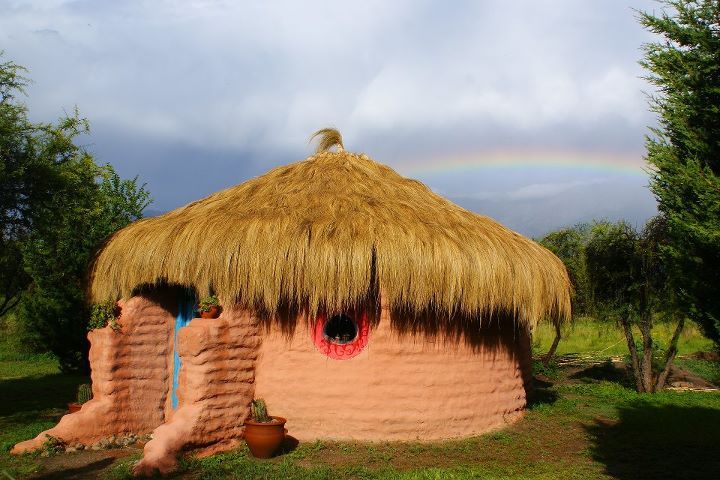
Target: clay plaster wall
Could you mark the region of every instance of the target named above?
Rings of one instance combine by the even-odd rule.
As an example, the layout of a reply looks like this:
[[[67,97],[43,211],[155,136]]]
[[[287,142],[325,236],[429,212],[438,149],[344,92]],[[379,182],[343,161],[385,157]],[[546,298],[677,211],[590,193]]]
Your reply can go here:
[[[120,330],[116,331],[109,326],[89,332],[91,374],[93,399],[83,405],[79,412],[63,416],[56,426],[40,434],[36,438],[20,443],[14,447],[13,452],[17,453],[39,448],[48,434],[70,444],[79,442],[89,444],[114,434],[133,433],[149,433],[164,421],[166,399],[168,395],[171,377],[172,364],[168,364],[172,354],[174,312],[177,300],[173,292],[168,292],[134,297],[122,304],[122,312],[119,320]]]
[[[528,335],[511,327],[499,331],[498,325],[487,327],[477,342],[469,339],[445,340],[422,333],[404,335],[391,328],[390,313],[384,308],[378,325],[371,330],[368,345],[358,356],[347,360],[331,360],[317,351],[306,326],[300,324],[292,336],[285,335],[274,324],[265,331],[257,362],[255,398],[265,398],[271,414],[287,417],[289,433],[300,440],[310,440],[319,438],[369,440],[432,440],[479,434],[519,419],[526,404],[526,388],[530,378],[530,348]]]
[[[256,318],[246,311],[230,308],[225,310],[218,319],[194,319],[179,331],[177,348],[182,362],[178,388],[179,409],[173,411],[170,403],[173,363],[174,327],[178,298],[176,291],[168,289],[164,293],[134,297],[123,304],[119,332],[108,327],[89,332],[93,390],[93,399],[85,404],[79,412],[65,415],[56,426],[14,447],[13,454],[40,448],[48,434],[70,444],[79,442],[90,444],[112,435],[127,433],[153,433],[153,438],[145,447],[144,457],[134,470],[139,474],[167,473],[175,468],[177,452],[186,448],[195,448],[206,454],[235,446],[242,436],[242,426],[249,413],[249,405],[253,398],[255,362],[260,342]]]
[[[178,332],[178,350],[182,363],[178,387],[179,409],[170,409],[174,323],[177,307],[177,292],[169,289],[163,293],[134,297],[123,305],[119,333],[107,327],[89,333],[94,398],[77,413],[64,416],[56,427],[14,447],[14,453],[40,448],[47,433],[68,443],[91,443],[114,434],[153,432],[153,439],[145,446],[144,459],[134,468],[137,474],[167,473],[175,469],[177,452],[190,447],[204,455],[235,446],[242,436],[242,426],[253,398],[265,398],[272,414],[288,417],[289,433],[302,441],[323,438],[370,440],[431,440],[479,434],[519,419],[526,404],[526,387],[530,379],[529,337],[522,331],[490,325],[481,334],[449,341],[428,333],[402,333],[388,310],[383,309],[378,323],[371,328],[368,345],[358,356],[348,360],[332,360],[317,351],[305,322],[299,321],[293,335],[284,334],[276,323],[261,326],[257,318],[245,310],[227,308],[217,320],[195,319]]]
[[[234,447],[242,436],[243,423],[249,415],[249,407],[254,395],[255,363],[260,342],[257,319],[247,311],[226,308],[218,319],[194,319],[185,327],[180,330],[178,336],[178,350],[182,363],[179,378],[178,393],[179,407],[167,421],[153,432],[153,439],[145,446],[143,459],[134,469],[135,474],[150,475],[156,470],[166,474],[175,468],[177,451],[188,448],[200,448],[199,454],[208,454]]]

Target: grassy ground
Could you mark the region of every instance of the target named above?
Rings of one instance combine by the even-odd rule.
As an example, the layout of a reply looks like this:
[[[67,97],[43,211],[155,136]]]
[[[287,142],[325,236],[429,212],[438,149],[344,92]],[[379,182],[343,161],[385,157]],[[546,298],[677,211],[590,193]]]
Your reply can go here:
[[[34,437],[40,432],[53,426],[65,411],[66,404],[74,397],[78,385],[88,380],[84,376],[59,374],[57,361],[50,355],[31,355],[18,352],[4,337],[0,343],[0,479],[4,480],[3,471],[15,478],[23,478],[28,474],[38,470],[37,458],[28,456],[20,457],[9,456],[8,451],[16,442]]]
[[[680,358],[674,363],[678,366],[690,371],[716,385],[720,386],[720,362],[699,359],[685,358]]]
[[[523,420],[500,431],[464,440],[427,443],[409,442],[377,443],[330,442],[303,443],[268,462],[252,459],[245,448],[200,460],[185,458],[175,478],[200,479],[293,478],[304,479],[367,478],[436,479],[652,479],[715,478],[720,467],[720,392],[667,391],[653,395],[638,395],[630,387],[624,372],[608,364],[550,369],[542,381]],[[30,455],[16,457],[8,455],[8,450],[15,442],[32,437],[54,424],[63,412],[64,404],[73,398],[76,385],[86,380],[82,377],[59,374],[55,363],[50,357],[19,355],[3,350],[0,343],[0,477],[22,478],[115,479],[130,478],[130,466],[140,455],[139,449],[63,454],[48,458]],[[577,324],[567,341],[575,350],[561,344],[561,351],[568,353],[589,353],[608,356],[625,354],[623,350],[611,351],[612,333],[589,324]],[[683,337],[681,352],[686,354],[695,349],[706,350],[707,343],[692,333]],[[719,374],[718,362],[687,359],[709,379]],[[536,346],[548,345],[552,338],[536,338]],[[287,427],[292,431],[292,418]]]
[[[614,356],[623,356],[627,354],[627,345],[623,332],[613,323],[601,323],[591,318],[584,317],[576,320],[572,323],[563,327],[562,338],[557,350],[557,355],[574,354],[578,353],[588,358],[594,357],[603,358]],[[682,356],[701,351],[710,351],[713,347],[712,342],[701,335],[696,325],[688,321],[679,340],[678,349],[678,355]],[[535,352],[547,352],[554,338],[554,328],[548,324],[540,324],[534,335],[533,348]],[[670,323],[658,323],[653,329],[653,338],[656,345],[661,348],[667,347],[674,332],[675,325]],[[637,340],[641,340],[640,331],[636,327],[634,334]]]

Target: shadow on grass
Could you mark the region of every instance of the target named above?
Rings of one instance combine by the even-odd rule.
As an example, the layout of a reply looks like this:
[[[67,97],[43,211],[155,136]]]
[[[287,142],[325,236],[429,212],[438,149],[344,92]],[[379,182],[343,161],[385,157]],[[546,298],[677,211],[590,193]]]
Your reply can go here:
[[[695,479],[716,478],[720,469],[720,410],[699,407],[658,406],[645,401],[639,401],[619,408],[619,418],[618,422],[599,420],[594,425],[587,428],[594,444],[591,450],[593,458],[605,465],[606,473],[620,480],[651,479]]]
[[[559,397],[558,393],[550,388],[553,384],[546,382],[539,382],[536,380],[534,389],[529,393],[527,408],[531,409],[546,405],[552,405],[557,401]]]
[[[280,446],[274,456],[278,456],[287,454],[292,452],[296,450],[300,443],[298,439],[290,435],[286,434],[285,438]]]
[[[634,388],[634,382],[627,369],[623,368],[609,360],[601,364],[594,365],[576,372],[568,377],[571,379],[578,380],[586,383],[590,383],[596,381],[608,381],[620,384],[625,387]]]
[[[32,477],[35,480],[86,480],[90,478],[95,478],[109,466],[114,463],[115,459],[111,457],[108,457],[85,465],[73,468],[69,468]]]
[[[89,381],[86,376],[65,374],[57,374],[0,380],[0,417],[12,415],[16,417],[21,417],[23,413],[57,408],[66,409],[68,403],[75,400],[78,385]]]
[[[528,399],[527,408],[530,409],[547,405],[548,406],[554,404],[559,397],[558,393],[552,389],[554,382],[541,375],[532,376],[531,388],[527,390]],[[541,364],[541,362],[533,362],[537,364]]]

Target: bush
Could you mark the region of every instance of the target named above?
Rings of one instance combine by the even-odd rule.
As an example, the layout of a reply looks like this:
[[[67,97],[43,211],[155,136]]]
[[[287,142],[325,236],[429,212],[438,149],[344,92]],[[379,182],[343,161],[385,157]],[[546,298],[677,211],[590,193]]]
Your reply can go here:
[[[103,328],[109,324],[116,331],[119,327],[117,323],[116,311],[117,307],[116,302],[110,301],[105,301],[92,306],[90,317],[87,328],[89,330]]]

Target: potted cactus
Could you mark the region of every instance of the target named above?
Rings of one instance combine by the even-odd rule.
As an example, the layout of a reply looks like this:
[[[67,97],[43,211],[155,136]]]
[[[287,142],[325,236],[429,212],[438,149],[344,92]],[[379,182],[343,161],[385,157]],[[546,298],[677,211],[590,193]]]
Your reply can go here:
[[[198,309],[200,313],[201,318],[209,319],[218,318],[221,312],[222,308],[220,307],[218,298],[214,295],[206,297],[199,303]]]
[[[281,417],[273,416],[268,415],[267,409],[264,400],[259,399],[253,401],[251,405],[251,418],[245,421],[245,439],[253,456],[257,458],[270,458],[282,443],[285,437],[285,427],[286,419]]]
[[[82,384],[78,386],[77,394],[77,398],[76,402],[68,403],[68,407],[69,413],[74,413],[80,410],[83,404],[90,400],[92,397],[92,390],[90,384]]]

